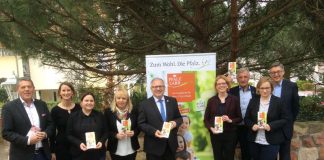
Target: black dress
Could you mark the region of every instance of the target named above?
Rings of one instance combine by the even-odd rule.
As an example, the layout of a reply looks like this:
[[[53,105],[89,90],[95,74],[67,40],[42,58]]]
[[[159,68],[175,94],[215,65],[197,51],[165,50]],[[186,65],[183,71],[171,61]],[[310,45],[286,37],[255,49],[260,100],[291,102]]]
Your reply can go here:
[[[75,103],[75,107],[71,110],[71,113],[70,113],[66,110],[58,106],[55,106],[51,111],[52,120],[53,120],[55,126],[56,132],[57,133],[53,135],[55,136],[50,137],[50,144],[51,152],[56,154],[56,159],[59,160],[71,160],[72,158],[70,152],[69,153],[70,144],[67,139],[66,130],[67,123],[68,119],[72,113],[73,113],[81,109],[80,105]]]
[[[106,128],[106,124],[102,113],[95,110],[91,110],[93,111],[89,115],[85,115],[81,110],[78,111],[72,114],[68,120],[67,127],[67,136],[68,140],[71,144],[70,149],[70,154],[72,155],[72,159],[75,160],[97,160],[104,159],[105,157],[105,153],[106,149],[104,144],[107,138]],[[83,152],[80,148],[80,144],[82,143],[86,144],[86,140],[85,135],[86,132],[93,132],[95,133],[95,137],[96,143],[101,142],[102,144],[102,148],[98,149],[89,149]]]

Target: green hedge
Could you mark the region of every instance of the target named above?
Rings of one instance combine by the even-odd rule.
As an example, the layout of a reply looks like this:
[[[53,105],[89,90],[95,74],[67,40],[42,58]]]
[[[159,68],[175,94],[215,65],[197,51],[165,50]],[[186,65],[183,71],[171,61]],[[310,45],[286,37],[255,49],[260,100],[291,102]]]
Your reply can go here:
[[[324,97],[316,96],[310,96],[306,97],[302,97],[300,100],[300,110],[299,114],[297,118],[298,121],[324,121],[324,106],[320,104],[320,103],[324,101]]]

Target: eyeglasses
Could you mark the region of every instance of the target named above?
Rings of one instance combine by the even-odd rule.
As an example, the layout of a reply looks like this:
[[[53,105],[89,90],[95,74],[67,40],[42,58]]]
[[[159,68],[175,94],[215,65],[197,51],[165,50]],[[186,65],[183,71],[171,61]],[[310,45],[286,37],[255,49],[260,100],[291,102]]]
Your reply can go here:
[[[277,71],[275,72],[270,72],[268,73],[272,76],[275,75],[279,75],[284,71]]]
[[[218,83],[215,85],[220,86],[224,86],[228,84],[226,83]]]
[[[160,86],[151,86],[151,88],[156,89],[160,88],[164,88],[166,86],[162,85]]]
[[[262,90],[268,90],[272,88],[270,87],[262,87],[258,89]]]

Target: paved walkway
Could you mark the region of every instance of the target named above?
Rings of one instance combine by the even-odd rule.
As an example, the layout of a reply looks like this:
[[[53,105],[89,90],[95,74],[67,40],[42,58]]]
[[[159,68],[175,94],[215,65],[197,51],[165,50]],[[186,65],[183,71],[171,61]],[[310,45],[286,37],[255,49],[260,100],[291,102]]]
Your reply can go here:
[[[0,160],[7,160],[8,158],[9,144],[8,142],[4,141],[2,142],[0,142]]]
[[[4,141],[0,142],[0,160],[7,160],[8,158],[9,147],[9,143],[7,141]],[[145,154],[142,150],[138,152],[136,159],[139,160],[143,160],[145,159],[144,156],[145,158]],[[109,160],[109,158],[106,159]],[[142,140],[141,138],[140,141]]]

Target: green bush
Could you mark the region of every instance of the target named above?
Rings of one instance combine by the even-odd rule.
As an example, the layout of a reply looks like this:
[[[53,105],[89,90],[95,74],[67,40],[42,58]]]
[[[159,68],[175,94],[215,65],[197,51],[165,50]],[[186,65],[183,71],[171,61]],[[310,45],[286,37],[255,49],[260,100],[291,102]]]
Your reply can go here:
[[[0,88],[0,102],[7,102],[8,100],[8,96],[6,90],[2,88]]]
[[[51,111],[51,110],[54,106],[58,104],[58,102],[54,101],[48,101],[47,103],[46,101],[49,111]]]
[[[314,96],[309,96],[307,97],[302,97],[300,100],[300,110],[299,114],[297,118],[298,121],[324,121],[324,106],[322,106],[321,107],[320,102],[324,101],[324,97]]]

